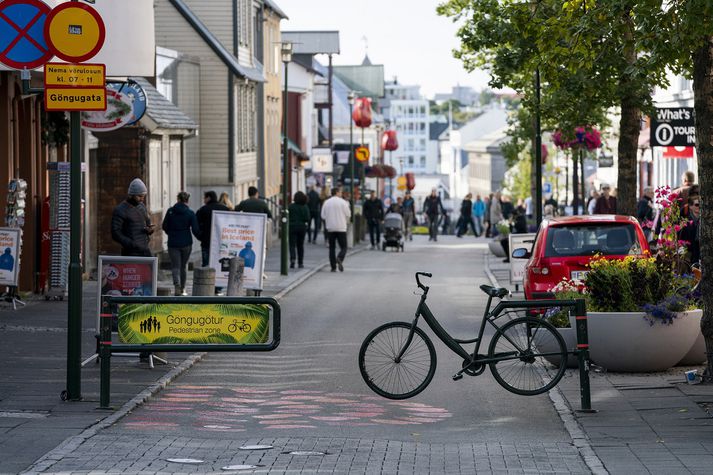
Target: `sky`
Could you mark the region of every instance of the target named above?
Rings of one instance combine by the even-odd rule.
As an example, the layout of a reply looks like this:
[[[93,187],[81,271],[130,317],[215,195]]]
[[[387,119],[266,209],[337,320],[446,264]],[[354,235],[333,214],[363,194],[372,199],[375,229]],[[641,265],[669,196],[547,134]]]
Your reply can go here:
[[[435,10],[439,0],[274,0],[290,19],[282,22],[281,29],[286,31],[307,30],[339,30],[341,54],[332,57],[335,65],[361,64],[366,51],[373,64],[383,64],[385,68],[385,78],[390,81],[395,75],[401,84],[421,84],[421,93],[430,99],[436,92],[450,92],[452,85],[470,86],[480,90],[487,87],[488,73],[481,71],[467,72],[452,54],[452,50],[460,45],[456,36],[457,28],[449,18],[437,16]]]

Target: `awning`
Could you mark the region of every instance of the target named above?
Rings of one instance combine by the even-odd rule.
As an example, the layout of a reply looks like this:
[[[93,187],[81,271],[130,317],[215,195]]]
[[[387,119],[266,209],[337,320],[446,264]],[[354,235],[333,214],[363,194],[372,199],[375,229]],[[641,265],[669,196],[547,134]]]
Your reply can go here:
[[[288,150],[296,154],[299,158],[304,159],[309,159],[309,156],[304,152],[301,149],[297,144],[290,139],[288,137],[287,142],[288,146]],[[281,139],[284,143],[284,135],[281,134]]]

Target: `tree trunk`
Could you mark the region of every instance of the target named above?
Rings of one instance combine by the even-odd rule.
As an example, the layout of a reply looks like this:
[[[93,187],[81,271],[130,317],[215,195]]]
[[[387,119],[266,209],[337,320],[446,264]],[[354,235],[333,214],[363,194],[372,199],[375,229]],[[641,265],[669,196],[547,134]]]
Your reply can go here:
[[[700,284],[703,304],[703,316],[701,322],[701,329],[705,339],[708,358],[708,365],[704,376],[707,381],[713,381],[713,279],[710,275],[713,264],[713,209],[713,36],[708,36],[704,44],[693,53],[694,67],[693,78],[696,136],[696,148],[697,152],[699,181],[701,193],[700,245],[701,261],[703,276]]]

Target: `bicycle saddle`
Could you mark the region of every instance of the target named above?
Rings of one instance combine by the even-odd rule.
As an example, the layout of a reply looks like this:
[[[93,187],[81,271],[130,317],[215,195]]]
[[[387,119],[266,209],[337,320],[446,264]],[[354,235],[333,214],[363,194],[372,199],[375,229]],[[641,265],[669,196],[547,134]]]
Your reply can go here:
[[[509,290],[505,288],[496,288],[491,286],[485,285],[481,285],[480,288],[481,290],[491,297],[500,298],[509,295]]]

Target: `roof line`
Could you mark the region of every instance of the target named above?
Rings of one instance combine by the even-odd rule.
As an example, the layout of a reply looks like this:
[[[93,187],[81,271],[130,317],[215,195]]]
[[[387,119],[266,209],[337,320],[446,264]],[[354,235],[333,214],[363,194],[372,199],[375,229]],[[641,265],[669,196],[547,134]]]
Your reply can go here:
[[[282,33],[340,33],[340,30],[281,30]]]
[[[289,18],[284,11],[280,9],[280,8],[274,1],[270,0],[264,0],[264,3],[268,8],[272,10],[279,16],[283,19],[289,19]]]
[[[214,52],[228,68],[232,72],[236,75],[258,82],[265,82],[264,76],[259,69],[242,66],[238,61],[212,33],[201,21],[195,13],[185,4],[183,0],[168,0],[193,28],[204,41]]]

